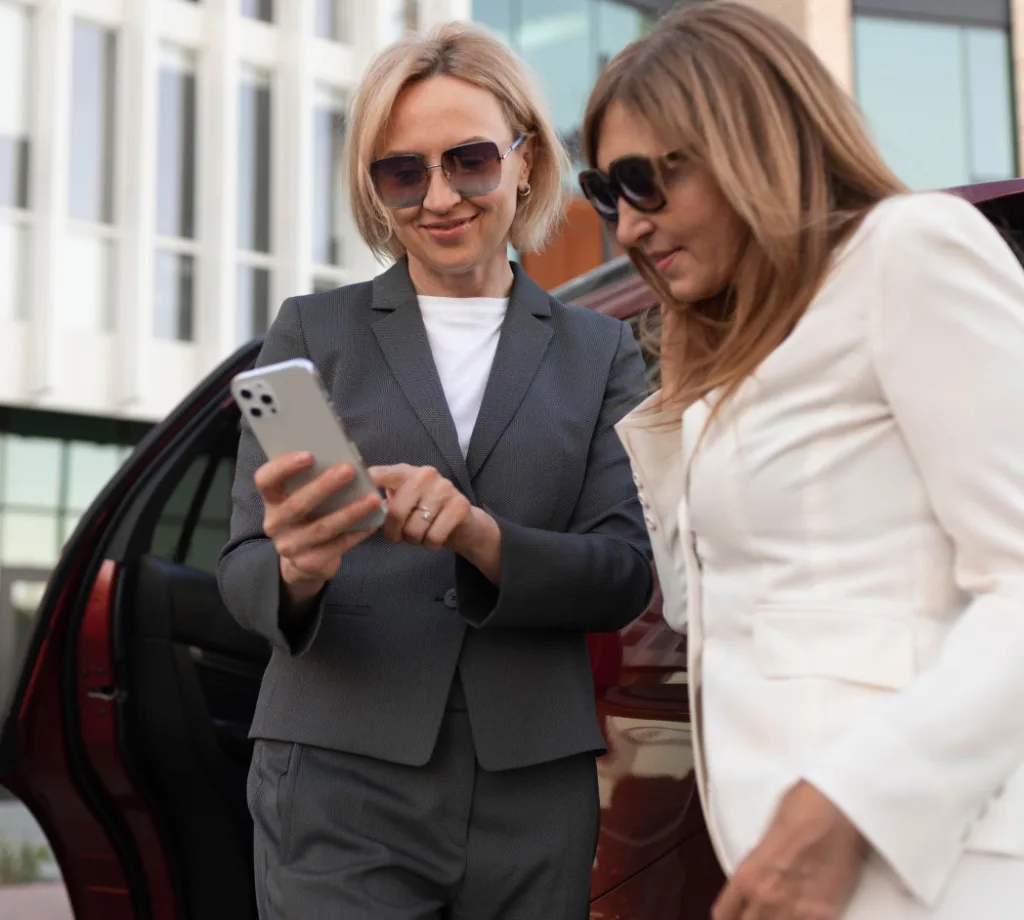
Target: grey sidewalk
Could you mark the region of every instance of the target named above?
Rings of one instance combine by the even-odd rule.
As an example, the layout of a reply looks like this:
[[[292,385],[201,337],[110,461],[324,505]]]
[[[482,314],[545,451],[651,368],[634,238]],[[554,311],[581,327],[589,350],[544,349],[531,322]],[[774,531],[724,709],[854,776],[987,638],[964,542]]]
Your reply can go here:
[[[53,882],[19,886],[0,886],[0,916],[5,920],[72,920],[71,908],[62,884]]]

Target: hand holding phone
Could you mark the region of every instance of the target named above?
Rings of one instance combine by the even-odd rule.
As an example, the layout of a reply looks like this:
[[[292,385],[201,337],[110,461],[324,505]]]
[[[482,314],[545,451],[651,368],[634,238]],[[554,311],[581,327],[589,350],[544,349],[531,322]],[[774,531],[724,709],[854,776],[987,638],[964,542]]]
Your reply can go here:
[[[314,596],[338,569],[342,555],[379,528],[387,517],[381,496],[369,475],[358,450],[334,412],[313,363],[301,358],[259,368],[235,376],[231,385],[233,397],[269,460],[256,473],[255,482],[265,504],[264,531],[274,542],[281,559],[281,573],[295,601]]]
[[[329,468],[316,479],[289,494],[286,483],[309,468],[314,463],[311,454],[299,452],[287,454],[268,461],[256,472],[255,481],[264,502],[264,532],[274,543],[279,555],[281,577],[287,589],[292,608],[313,599],[338,570],[344,555],[372,534],[377,528],[353,529],[380,511],[382,504],[381,496],[375,492],[368,493],[336,511],[313,518],[310,513],[334,493],[349,486],[355,477],[355,470],[347,464]]]

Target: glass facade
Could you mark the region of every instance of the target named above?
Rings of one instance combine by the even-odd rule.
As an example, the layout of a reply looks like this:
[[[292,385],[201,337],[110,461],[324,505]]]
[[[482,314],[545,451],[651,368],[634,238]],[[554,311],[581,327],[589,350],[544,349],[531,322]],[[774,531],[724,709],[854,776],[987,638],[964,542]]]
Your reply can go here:
[[[0,566],[50,568],[56,563],[61,547],[74,530],[81,517],[133,448],[127,444],[105,443],[7,432],[0,434]]]
[[[914,189],[941,188],[1012,177],[1017,174],[1010,40],[1006,29],[860,15],[854,21],[856,95],[884,157],[904,182]]]
[[[586,99],[598,75],[607,62],[630,42],[650,31],[655,21],[651,15],[614,0],[472,0],[472,18],[493,30],[526,60],[537,78],[550,106],[555,124],[575,159],[579,160],[579,133]]]

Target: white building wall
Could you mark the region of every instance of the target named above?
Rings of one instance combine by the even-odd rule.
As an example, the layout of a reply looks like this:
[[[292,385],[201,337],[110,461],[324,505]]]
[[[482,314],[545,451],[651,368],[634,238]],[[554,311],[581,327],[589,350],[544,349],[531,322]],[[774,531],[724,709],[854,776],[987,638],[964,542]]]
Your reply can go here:
[[[344,266],[335,268],[314,267],[312,248],[314,100],[320,87],[349,97],[373,53],[402,33],[405,0],[344,1],[346,43],[314,37],[314,0],[276,0],[273,25],[243,17],[239,0],[13,0],[32,12],[32,51],[29,64],[31,198],[29,212],[0,209],[0,218],[27,227],[30,248],[19,266],[0,266],[0,273],[21,271],[28,297],[21,316],[0,319],[0,404],[152,420],[160,418],[207,372],[239,345],[235,304],[239,69],[249,65],[272,75],[271,252],[255,260],[271,270],[271,315],[286,296],[312,291],[313,277],[338,284],[373,276],[380,268],[348,226],[343,242]],[[66,321],[83,281],[69,271],[69,169],[71,161],[72,38],[75,19],[85,19],[117,30],[114,224],[99,231],[116,245],[114,315],[110,330],[71,328]],[[197,256],[193,341],[158,339],[152,332],[157,183],[158,63],[165,43],[194,53],[197,64],[197,221],[195,242],[184,247]],[[450,18],[469,17],[469,0],[422,0],[417,16],[421,29]]]

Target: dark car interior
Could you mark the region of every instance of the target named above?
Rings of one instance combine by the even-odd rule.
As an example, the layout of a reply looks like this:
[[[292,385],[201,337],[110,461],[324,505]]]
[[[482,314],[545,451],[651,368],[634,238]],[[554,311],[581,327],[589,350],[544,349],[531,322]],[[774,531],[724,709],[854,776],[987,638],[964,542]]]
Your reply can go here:
[[[178,450],[165,471],[152,477],[153,487],[139,498],[123,527],[122,572],[115,607],[116,641],[123,652],[125,697],[123,750],[134,760],[135,774],[144,780],[173,858],[183,914],[197,920],[255,915],[251,858],[252,825],[244,798],[252,745],[247,736],[269,650],[265,641],[238,626],[222,604],[215,579],[217,557],[229,534],[230,496],[238,437],[238,412],[230,405],[222,407],[214,423],[205,426],[197,441]],[[244,912],[239,899],[248,899]]]

